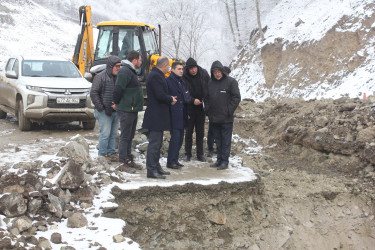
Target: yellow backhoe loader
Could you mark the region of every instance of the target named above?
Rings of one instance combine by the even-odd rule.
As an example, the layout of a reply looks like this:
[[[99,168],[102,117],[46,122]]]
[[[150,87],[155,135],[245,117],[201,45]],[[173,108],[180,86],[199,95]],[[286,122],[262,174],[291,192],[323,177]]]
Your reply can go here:
[[[131,50],[135,50],[141,53],[143,62],[138,74],[140,82],[144,82],[151,69],[156,63],[157,59],[161,56],[161,28],[159,25],[159,35],[155,31],[155,27],[144,23],[125,21],[111,21],[101,22],[97,24],[99,32],[95,50],[94,51],[93,28],[91,20],[91,6],[80,6],[79,12],[81,28],[81,32],[78,37],[73,57],[73,61],[83,75],[87,72],[95,74],[104,69],[107,59],[111,55],[116,55],[125,60],[127,55]],[[171,63],[177,59],[170,59],[170,65]]]

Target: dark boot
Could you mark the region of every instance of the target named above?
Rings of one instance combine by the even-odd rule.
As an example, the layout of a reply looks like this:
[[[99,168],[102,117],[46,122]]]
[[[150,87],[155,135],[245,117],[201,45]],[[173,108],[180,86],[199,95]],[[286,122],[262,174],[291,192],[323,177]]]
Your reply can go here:
[[[161,175],[170,175],[170,172],[163,170],[161,167],[157,169],[157,172]]]
[[[223,170],[228,169],[228,164],[225,163],[221,163],[217,168],[217,170]]]
[[[147,178],[153,178],[160,179],[164,179],[167,178],[163,175],[162,175],[157,172],[149,172],[148,170],[147,174]]]

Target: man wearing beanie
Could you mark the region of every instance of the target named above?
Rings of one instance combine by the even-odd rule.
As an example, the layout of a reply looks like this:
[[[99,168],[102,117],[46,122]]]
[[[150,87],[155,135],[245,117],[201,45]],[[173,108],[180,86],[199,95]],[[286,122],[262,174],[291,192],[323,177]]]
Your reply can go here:
[[[185,156],[184,160],[189,162],[192,155],[192,137],[195,128],[196,136],[196,141],[197,159],[202,162],[206,161],[203,150],[204,127],[205,121],[205,114],[202,101],[205,96],[207,92],[207,85],[210,78],[208,72],[197,64],[197,63],[193,58],[189,58],[186,63],[184,71],[183,76],[184,81],[188,84],[189,89],[192,100],[188,105],[188,126],[186,130],[185,139]]]

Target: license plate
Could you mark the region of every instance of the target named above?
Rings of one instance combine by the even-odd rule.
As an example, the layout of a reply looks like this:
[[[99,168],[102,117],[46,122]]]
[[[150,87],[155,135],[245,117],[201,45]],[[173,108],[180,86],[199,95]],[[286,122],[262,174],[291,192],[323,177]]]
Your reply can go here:
[[[79,98],[56,98],[56,102],[59,104],[75,104],[79,103]]]

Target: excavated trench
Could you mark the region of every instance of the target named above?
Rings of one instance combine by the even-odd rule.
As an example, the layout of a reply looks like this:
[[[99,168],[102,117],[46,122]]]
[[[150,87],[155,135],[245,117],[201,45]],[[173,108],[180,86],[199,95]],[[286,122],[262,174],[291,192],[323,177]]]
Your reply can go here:
[[[211,249],[215,248],[234,249],[372,249],[375,244],[374,203],[370,195],[362,190],[355,183],[339,178],[313,174],[295,169],[280,168],[269,171],[259,171],[263,177],[258,176],[256,180],[247,182],[231,183],[221,182],[215,185],[201,185],[192,183],[167,187],[144,187],[133,190],[122,190],[116,187],[112,191],[115,197],[115,202],[119,205],[114,215],[126,221],[123,234],[140,244],[141,248],[146,249],[158,248],[165,249]]]

